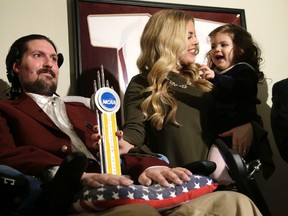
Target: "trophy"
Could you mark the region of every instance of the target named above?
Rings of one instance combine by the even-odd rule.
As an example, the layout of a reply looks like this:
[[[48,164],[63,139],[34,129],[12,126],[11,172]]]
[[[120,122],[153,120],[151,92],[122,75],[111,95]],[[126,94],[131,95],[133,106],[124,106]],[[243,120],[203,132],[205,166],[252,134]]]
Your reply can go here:
[[[100,153],[101,173],[114,174],[121,175],[121,164],[119,152],[118,137],[116,136],[117,126],[116,114],[119,109],[121,104],[119,96],[113,88],[109,87],[109,83],[107,79],[105,82],[104,69],[103,65],[101,65],[101,70],[97,72],[97,80],[94,80],[94,99],[96,107],[96,115],[100,133],[102,136],[99,149]]]

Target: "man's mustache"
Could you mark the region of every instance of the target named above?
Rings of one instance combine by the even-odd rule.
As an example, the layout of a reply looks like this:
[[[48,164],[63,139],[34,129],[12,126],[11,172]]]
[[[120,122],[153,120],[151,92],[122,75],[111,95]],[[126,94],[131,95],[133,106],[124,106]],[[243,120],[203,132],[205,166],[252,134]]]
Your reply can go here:
[[[38,75],[42,73],[50,73],[52,77],[54,77],[55,79],[56,75],[52,69],[50,68],[42,68],[38,70],[37,73]]]

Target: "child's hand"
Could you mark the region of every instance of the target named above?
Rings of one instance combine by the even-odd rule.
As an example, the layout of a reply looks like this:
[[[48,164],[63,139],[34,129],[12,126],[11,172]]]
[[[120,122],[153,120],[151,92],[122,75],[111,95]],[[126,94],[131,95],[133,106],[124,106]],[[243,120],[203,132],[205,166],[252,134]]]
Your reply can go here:
[[[202,73],[202,78],[205,79],[213,79],[215,76],[215,72],[208,67],[207,65],[203,64],[201,64],[199,68],[199,69]]]

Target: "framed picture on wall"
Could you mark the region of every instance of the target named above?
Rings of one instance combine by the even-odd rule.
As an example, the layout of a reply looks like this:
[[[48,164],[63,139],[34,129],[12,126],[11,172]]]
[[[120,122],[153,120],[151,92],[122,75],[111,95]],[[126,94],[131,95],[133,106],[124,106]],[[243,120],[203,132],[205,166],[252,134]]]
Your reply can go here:
[[[211,30],[224,23],[234,23],[246,28],[245,15],[245,11],[242,9],[226,8],[177,4],[124,0],[74,0],[72,4],[73,10],[74,39],[75,55],[75,72],[76,94],[89,97],[94,93],[93,82],[96,78],[98,72],[103,64],[106,78],[116,91],[122,96],[129,81],[133,76],[139,73],[136,65],[136,61],[140,51],[140,47],[139,42],[142,31],[150,16],[156,12],[163,9],[177,9],[182,10],[192,15],[195,19],[195,27],[200,46],[200,52],[197,57],[196,61],[200,63],[206,62],[204,56],[210,47],[207,41],[207,35]]]

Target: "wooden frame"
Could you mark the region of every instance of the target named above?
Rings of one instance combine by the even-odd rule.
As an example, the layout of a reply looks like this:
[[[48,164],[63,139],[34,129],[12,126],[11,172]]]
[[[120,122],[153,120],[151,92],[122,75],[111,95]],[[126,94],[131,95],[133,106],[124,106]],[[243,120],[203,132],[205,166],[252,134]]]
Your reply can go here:
[[[131,71],[124,71],[126,65],[118,58],[124,53],[119,52],[119,47],[106,48],[106,44],[97,46],[91,44],[94,43],[92,39],[95,35],[103,35],[99,40],[105,39],[104,34],[112,36],[108,42],[110,42],[118,38],[124,35],[117,32],[119,25],[118,20],[124,18],[120,15],[135,15],[139,15],[152,14],[162,9],[172,8],[186,11],[188,13],[192,14],[195,19],[199,19],[201,24],[202,21],[214,24],[221,23],[234,23],[246,28],[245,13],[243,9],[223,8],[217,7],[199,6],[176,4],[136,1],[110,0],[73,0],[72,4],[73,10],[72,16],[74,29],[73,32],[75,52],[75,90],[76,94],[89,97],[93,92],[93,82],[96,78],[96,73],[103,64],[106,78],[111,82],[115,90],[122,95],[123,91],[129,80],[127,73],[131,75]],[[203,25],[198,26],[196,22],[196,33],[199,34]],[[92,26],[96,23],[100,25],[91,30]],[[106,23],[105,18],[110,19],[115,18]],[[200,51],[202,47],[201,40],[200,42]],[[137,69],[132,72],[138,73]],[[126,33],[126,29],[121,33]],[[114,84],[120,82],[120,85]],[[120,73],[120,68],[123,71]]]

